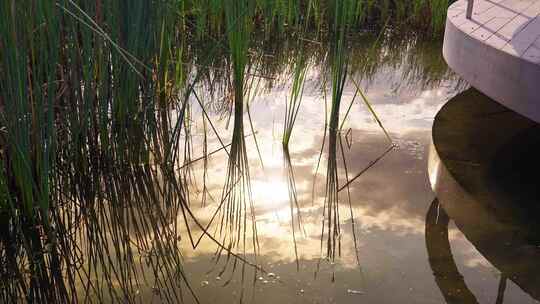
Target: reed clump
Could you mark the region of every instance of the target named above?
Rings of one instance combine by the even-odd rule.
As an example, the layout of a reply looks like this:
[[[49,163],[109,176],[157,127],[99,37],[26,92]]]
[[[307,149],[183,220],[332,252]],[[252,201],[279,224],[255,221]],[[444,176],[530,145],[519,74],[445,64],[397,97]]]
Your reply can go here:
[[[157,270],[152,281],[166,299],[180,298],[178,290],[183,283],[170,286],[171,281],[163,281],[164,276],[177,277],[184,283],[176,238],[168,229],[185,198],[175,185],[178,181],[167,177],[176,154],[171,109],[180,105],[177,95],[184,87],[184,66],[176,64],[182,60],[172,47],[182,45],[182,40],[172,33],[180,30],[176,14],[170,11],[177,1],[153,3],[146,1],[3,1],[0,5],[1,58],[0,95],[1,156],[0,183],[2,190],[0,209],[3,227],[0,240],[0,273],[11,280],[2,280],[1,297],[6,303],[21,300],[40,303],[78,302],[81,291],[86,290],[85,297],[133,302],[144,264],[135,261],[136,256],[150,255],[147,265]],[[167,254],[152,255],[147,252],[166,249]]]

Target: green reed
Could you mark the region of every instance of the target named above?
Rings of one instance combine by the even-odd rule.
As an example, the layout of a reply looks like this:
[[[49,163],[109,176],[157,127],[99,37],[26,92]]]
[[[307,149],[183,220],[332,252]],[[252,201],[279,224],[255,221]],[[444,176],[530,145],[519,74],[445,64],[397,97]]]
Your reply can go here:
[[[294,125],[301,106],[306,72],[308,67],[308,63],[306,62],[306,58],[302,51],[297,56],[295,64],[294,62],[293,80],[290,95],[288,99],[285,104],[285,117],[283,131],[283,136],[282,143],[284,147],[288,147]]]
[[[250,59],[248,55],[248,48],[250,43],[252,30],[252,17],[254,13],[254,7],[252,2],[245,2],[230,0],[224,0],[226,24],[227,28],[226,35],[228,42],[228,52],[232,74],[232,93],[233,97],[231,107],[234,112],[233,131],[227,170],[226,181],[222,193],[223,207],[219,207],[218,241],[230,250],[240,250],[242,283],[244,282],[246,271],[246,265],[244,261],[248,252],[248,234],[251,234],[251,250],[256,257],[259,248],[254,207],[252,198],[248,157],[246,149],[244,123],[244,112],[246,101],[246,94],[251,88],[246,73]],[[234,274],[239,260],[236,256],[231,263],[229,254],[220,273],[221,276],[232,262],[232,273]],[[224,247],[218,245],[217,254],[219,260]],[[241,299],[244,295],[244,288],[242,288]]]
[[[366,1],[356,1],[354,10],[349,13],[355,16],[351,23],[352,28],[368,24],[383,23],[390,17],[393,24],[406,24],[417,29],[422,29],[427,33],[437,35],[441,33],[444,27],[444,21],[448,5],[452,0],[370,0]],[[273,31],[284,32],[305,27],[312,27],[320,30],[331,29],[334,12],[334,0],[287,0],[283,1],[257,0],[249,3],[253,8],[256,25],[264,30],[267,35]],[[189,0],[182,3],[184,9],[194,22],[194,27],[199,36],[204,36],[204,33],[209,32],[215,35],[223,34],[226,30],[226,0]]]
[[[170,109],[175,103],[176,92],[182,84],[183,67],[175,63],[181,61],[171,49],[180,42],[171,33],[177,30],[176,16],[169,10],[177,5],[175,1],[153,4],[146,1],[87,1],[4,1],[1,5],[0,33],[2,49],[0,66],[1,106],[2,146],[0,183],[3,187],[1,209],[5,229],[1,238],[0,257],[2,261],[16,261],[1,268],[2,273],[13,278],[2,291],[2,298],[10,302],[22,299],[31,302],[73,302],[84,291],[85,296],[102,300],[108,298],[129,302],[135,301],[139,275],[134,275],[147,268],[134,260],[136,256],[142,256],[148,251],[167,248],[167,254],[154,255],[146,265],[156,265],[153,282],[165,299],[180,298],[178,291],[185,280],[177,247],[177,238],[167,231],[168,224],[179,208],[170,208],[186,197],[169,186],[171,180],[155,183],[167,173],[172,153]],[[160,236],[151,243],[144,243],[148,235]],[[136,215],[144,210],[155,210],[149,215]],[[159,170],[149,168],[159,163]],[[162,278],[178,277],[173,281]]]
[[[327,167],[324,209],[324,214],[326,225],[326,232],[325,231],[325,225],[322,225],[321,240],[321,247],[323,238],[326,233],[326,256],[332,261],[341,253],[340,230],[340,216],[339,212],[338,179],[337,151],[338,143],[339,121],[340,107],[347,77],[349,61],[346,50],[347,46],[347,36],[353,21],[357,16],[353,13],[356,11],[356,1],[347,0],[345,1],[334,1],[332,8],[334,14],[332,22],[333,40],[331,43],[330,58],[331,72],[331,82],[332,92],[330,100],[330,112],[328,124],[328,158]]]

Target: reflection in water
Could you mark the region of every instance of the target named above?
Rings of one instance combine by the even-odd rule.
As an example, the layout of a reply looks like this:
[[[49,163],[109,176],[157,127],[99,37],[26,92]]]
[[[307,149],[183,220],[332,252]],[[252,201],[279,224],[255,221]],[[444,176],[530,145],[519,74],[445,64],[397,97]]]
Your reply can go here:
[[[388,88],[387,76],[379,75],[373,81],[367,94],[383,122],[388,123],[390,132],[401,148],[391,153],[386,136],[360,101],[353,103],[347,119],[340,122],[346,132],[335,132],[335,166],[339,170],[336,177],[340,201],[339,207],[342,245],[341,256],[332,263],[321,258],[321,228],[328,225],[321,226],[323,212],[329,208],[325,205],[328,150],[320,147],[329,144],[330,134],[325,135],[325,108],[318,86],[318,68],[314,66],[307,71],[305,94],[289,148],[284,151],[279,132],[285,107],[280,101],[290,90],[286,87],[279,87],[264,93],[251,104],[252,119],[265,169],[260,166],[255,145],[251,139],[247,145],[258,232],[261,251],[256,259],[266,270],[280,276],[279,283],[273,283],[267,275],[259,274],[255,283],[250,281],[241,284],[242,276],[217,269],[204,276],[195,275],[207,271],[213,263],[213,243],[203,240],[195,252],[186,251],[187,267],[196,282],[210,282],[198,290],[204,303],[226,298],[229,303],[238,300],[237,288],[245,288],[246,295],[254,293],[256,303],[273,303],[280,301],[303,303],[318,302],[354,303],[362,298],[368,303],[394,303],[408,299],[413,302],[420,298],[428,299],[426,303],[437,303],[439,297],[429,284],[430,275],[423,250],[423,214],[426,206],[414,202],[426,202],[432,198],[425,177],[424,150],[430,134],[430,121],[445,96],[452,94],[452,90],[435,88],[424,91],[411,88],[407,93],[395,95],[382,95]],[[220,193],[223,174],[220,165],[228,159],[225,153],[216,153],[209,161],[208,188],[211,193]],[[216,207],[209,205],[196,211],[198,219],[208,222]],[[343,98],[347,105],[353,99],[357,89],[353,83],[346,83]],[[211,116],[220,134],[227,134],[226,121]],[[393,114],[411,112],[407,118],[395,117],[401,121],[392,122]],[[320,155],[321,159],[319,178],[312,184]],[[202,176],[202,163],[196,163],[193,170]],[[220,143],[210,140],[208,149],[213,151]],[[397,291],[389,295],[386,289],[390,286]],[[389,77],[394,77],[396,70],[389,70]],[[320,267],[317,278],[313,278],[318,265]],[[409,275],[415,279],[402,280]],[[230,139],[223,135],[225,143]],[[224,280],[229,285],[222,287]]]
[[[472,304],[478,302],[467,286],[455,263],[451,252],[450,243],[448,237],[448,230],[449,218],[445,211],[440,206],[436,199],[431,205],[426,216],[426,227],[425,232],[427,252],[428,252],[429,262],[437,283],[447,303],[455,303]]]
[[[321,96],[328,90],[323,80],[328,72],[327,46],[305,48],[311,64],[305,73],[305,92],[288,149],[282,149],[279,131],[286,111],[283,100],[290,90],[289,71],[296,43],[272,43],[253,50],[261,62],[247,68],[245,90],[231,91],[228,62],[218,55],[213,58],[217,65],[208,69],[193,64],[189,86],[175,109],[163,114],[167,125],[162,131],[166,136],[153,139],[158,146],[161,140],[172,143],[148,158],[156,161],[143,164],[104,159],[85,177],[74,168],[57,186],[81,185],[79,189],[64,187],[63,202],[79,201],[93,207],[66,211],[63,220],[66,226],[57,228],[74,236],[63,250],[65,263],[77,263],[77,281],[71,283],[74,290],[83,290],[83,299],[101,302],[196,302],[195,294],[204,302],[236,302],[245,294],[244,299],[257,303],[294,302],[353,303],[361,299],[369,303],[423,302],[436,304],[441,299],[432,284],[423,246],[423,221],[426,205],[432,198],[425,175],[425,149],[430,133],[431,119],[445,99],[454,93],[458,82],[439,56],[440,42],[425,43],[416,37],[396,38],[400,35],[389,30],[377,41],[377,35],[366,33],[351,42],[349,80],[342,83],[342,99],[350,108],[335,108],[333,128],[328,132],[325,118],[327,109]],[[385,134],[358,97],[360,86],[400,149],[391,153]],[[324,233],[331,234],[332,241],[325,247],[340,251],[333,261],[322,259]],[[2,254],[2,279],[10,277],[10,258],[18,254]],[[7,280],[1,281],[8,298],[29,286],[14,286]],[[157,166],[159,159],[171,160],[177,171]],[[324,213],[332,213],[333,220],[324,222]],[[471,247],[462,244],[460,252],[465,255]],[[2,244],[8,244],[12,241],[2,234]],[[318,266],[321,276],[312,278]],[[322,170],[315,170],[320,157]],[[322,176],[312,183],[316,174]]]
[[[297,271],[300,271],[300,266],[298,254],[297,242],[297,238],[296,236],[299,231],[304,233],[301,235],[305,235],[305,231],[301,228],[303,227],[302,223],[301,210],[298,201],[298,195],[294,173],[293,167],[291,163],[290,153],[288,147],[284,145],[283,149],[284,171],[284,175],[287,182],[287,190],[290,208],[291,224],[292,235],[293,239],[294,249],[295,258],[297,266]],[[277,191],[280,188],[272,187],[271,191]]]
[[[540,249],[537,245],[540,233],[537,222],[537,189],[532,190],[531,182],[536,183],[537,166],[539,162],[536,153],[526,153],[530,148],[539,145],[539,125],[504,108],[475,90],[471,89],[451,99],[436,116],[433,129],[433,142],[430,155],[430,178],[440,204],[436,200],[431,206],[426,219],[426,243],[431,264],[436,280],[448,303],[478,303],[467,287],[455,265],[447,238],[449,216],[464,235],[487,260],[501,272],[496,302],[502,304],[509,279],[536,300],[540,300]],[[511,179],[502,176],[501,172],[507,172],[517,178]]]

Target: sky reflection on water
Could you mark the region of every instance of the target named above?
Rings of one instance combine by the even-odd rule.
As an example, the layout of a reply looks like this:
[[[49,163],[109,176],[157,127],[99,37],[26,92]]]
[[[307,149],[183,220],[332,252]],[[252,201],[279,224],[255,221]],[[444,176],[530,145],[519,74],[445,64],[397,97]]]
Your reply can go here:
[[[251,106],[251,114],[265,169],[262,171],[252,135],[246,138],[259,241],[261,250],[255,260],[267,270],[279,276],[279,280],[251,271],[242,285],[238,269],[231,277],[229,268],[221,275],[223,258],[214,266],[215,245],[206,240],[195,251],[185,248],[186,268],[203,303],[231,303],[239,301],[241,289],[245,288],[243,299],[257,303],[442,303],[444,299],[435,282],[426,251],[425,228],[426,214],[434,198],[427,176],[427,156],[430,144],[433,119],[443,104],[461,90],[455,79],[449,79],[428,87],[415,86],[403,71],[407,68],[398,65],[381,68],[367,81],[363,81],[361,86],[368,89],[366,94],[397,146],[350,185],[352,210],[348,208],[345,191],[340,193],[341,235],[341,256],[335,264],[323,260],[317,273],[317,264],[322,255],[321,229],[325,190],[325,151],[315,187],[313,183],[317,161],[323,140],[325,112],[318,70],[314,68],[308,72],[304,97],[293,133],[289,150],[300,210],[293,210],[295,217],[301,217],[303,231],[296,231],[300,270],[296,269],[287,173],[281,143],[286,98],[290,84],[280,85],[256,97]],[[341,134],[348,137],[344,152],[350,179],[389,149],[389,142],[361,100],[356,99]],[[500,273],[467,240],[457,228],[450,223],[449,237],[454,257],[460,271],[480,303],[495,303]],[[215,200],[219,200],[226,172],[226,154],[221,152],[211,156],[206,185]],[[536,303],[510,281],[505,294],[505,303]],[[231,128],[226,129],[226,119],[215,113],[211,117],[225,143],[230,141]],[[199,219],[206,224],[216,207],[215,202],[195,211]],[[354,86],[349,82],[344,94],[341,118],[354,94]],[[193,166],[197,188],[201,189],[202,163]],[[339,185],[345,184],[342,159],[338,159]],[[355,249],[350,215],[354,214],[357,253]],[[197,121],[197,129],[193,141],[201,140],[201,123]],[[209,152],[220,148],[216,139],[209,141]],[[202,195],[194,189],[192,198],[195,204]],[[195,149],[193,155],[201,155],[202,151]]]

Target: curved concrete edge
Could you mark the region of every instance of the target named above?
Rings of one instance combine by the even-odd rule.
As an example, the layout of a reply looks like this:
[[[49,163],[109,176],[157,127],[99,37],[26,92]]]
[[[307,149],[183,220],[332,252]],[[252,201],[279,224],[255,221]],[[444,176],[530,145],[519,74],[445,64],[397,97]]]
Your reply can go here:
[[[487,191],[493,191],[489,184],[485,168],[491,166],[498,153],[490,153],[513,144],[512,140],[524,130],[535,131],[531,127],[537,124],[511,111],[494,115],[489,113],[499,113],[502,106],[482,95],[482,99],[471,98],[480,93],[473,89],[469,89],[448,101],[437,114],[434,121],[431,143],[428,156],[428,173],[429,181],[440,205],[467,239],[489,262],[534,299],[540,300],[540,248],[529,241],[530,231],[537,236],[539,230],[528,222],[521,221],[521,217],[515,217],[511,209],[516,207],[505,208],[497,202],[498,193],[491,195],[485,195]],[[502,198],[502,204],[506,204],[506,198]]]
[[[429,163],[430,181],[433,190],[436,194],[440,204],[462,233],[489,262],[534,299],[540,300],[540,278],[537,274],[540,269],[540,251],[536,248],[515,239],[510,232],[514,229],[493,215],[492,211],[480,204],[466,191],[462,187],[449,171],[444,162],[440,157],[433,142],[430,147]],[[515,248],[510,248],[507,244],[514,244]]]
[[[472,86],[508,108],[536,122],[540,122],[540,65],[525,60],[493,47],[469,35],[458,28],[453,22],[452,18],[447,17],[443,49],[443,55],[449,66]]]

